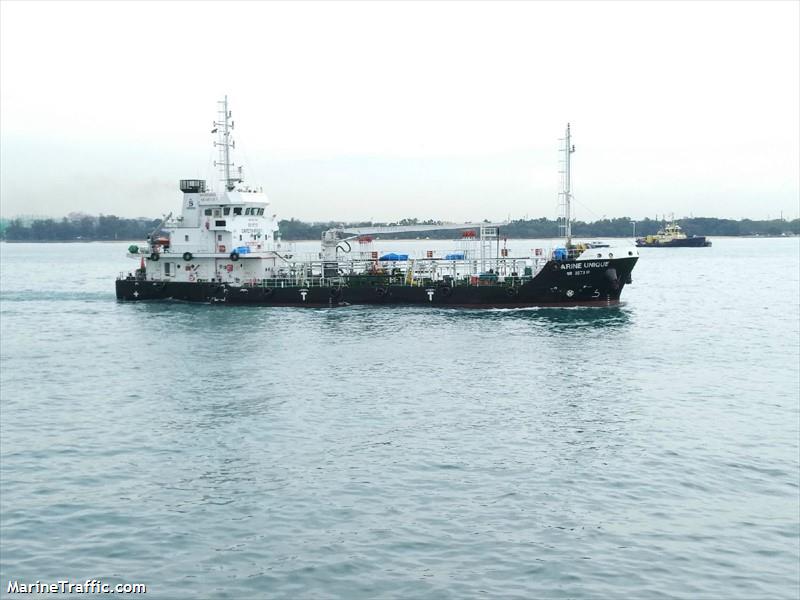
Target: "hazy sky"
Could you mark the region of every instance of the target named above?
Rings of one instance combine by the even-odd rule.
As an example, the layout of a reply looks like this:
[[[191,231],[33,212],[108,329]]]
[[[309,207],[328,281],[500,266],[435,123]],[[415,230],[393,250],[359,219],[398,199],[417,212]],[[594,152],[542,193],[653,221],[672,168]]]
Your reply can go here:
[[[800,214],[800,2],[347,2],[133,2],[1,2],[0,7],[0,214],[64,215],[71,211],[152,217],[178,208],[177,181],[189,177],[215,178],[212,127],[217,100],[228,93],[236,125],[237,162],[243,164],[247,183],[263,186],[280,217],[325,220],[428,218],[455,220],[556,216],[559,179],[558,139],[571,121],[577,152],[572,155],[577,217],[682,215],[765,218]]]

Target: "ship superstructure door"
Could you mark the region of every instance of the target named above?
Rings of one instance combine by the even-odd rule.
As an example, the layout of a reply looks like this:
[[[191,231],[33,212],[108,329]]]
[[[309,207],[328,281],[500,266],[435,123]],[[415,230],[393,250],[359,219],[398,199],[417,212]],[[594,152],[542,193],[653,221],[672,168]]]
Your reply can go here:
[[[497,264],[499,245],[499,228],[495,226],[481,226],[480,231],[480,268],[481,272],[486,272],[489,267],[488,264]]]

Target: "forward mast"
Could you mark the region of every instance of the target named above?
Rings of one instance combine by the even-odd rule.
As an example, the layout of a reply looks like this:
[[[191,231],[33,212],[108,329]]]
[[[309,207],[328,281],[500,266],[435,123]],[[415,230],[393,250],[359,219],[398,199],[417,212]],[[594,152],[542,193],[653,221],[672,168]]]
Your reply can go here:
[[[559,193],[559,215],[558,219],[559,229],[559,235],[565,239],[565,244],[568,249],[572,244],[571,221],[571,198],[572,200],[571,190],[570,155],[575,152],[575,147],[571,142],[570,124],[567,123],[565,138],[563,138],[564,144],[561,150],[564,154],[563,161],[563,170],[560,171],[561,177],[561,185],[562,189]]]

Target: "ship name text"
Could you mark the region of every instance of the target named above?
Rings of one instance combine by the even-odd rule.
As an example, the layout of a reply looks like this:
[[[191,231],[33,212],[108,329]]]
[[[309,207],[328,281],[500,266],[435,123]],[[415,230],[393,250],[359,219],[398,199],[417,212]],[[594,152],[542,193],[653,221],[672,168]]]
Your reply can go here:
[[[561,265],[561,270],[587,269],[592,268],[605,268],[609,266],[609,261],[594,261],[590,262],[586,262],[566,263]]]

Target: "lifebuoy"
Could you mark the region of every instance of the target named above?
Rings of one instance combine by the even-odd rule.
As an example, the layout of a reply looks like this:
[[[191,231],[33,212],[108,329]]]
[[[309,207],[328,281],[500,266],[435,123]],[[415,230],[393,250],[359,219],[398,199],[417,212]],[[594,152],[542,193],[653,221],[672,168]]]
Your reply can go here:
[[[152,261],[158,261],[159,259],[159,254],[155,252],[153,252],[152,254],[151,252],[150,259]]]
[[[238,261],[239,259],[239,254],[235,251],[230,254],[230,260],[234,261]]]
[[[443,286],[440,290],[441,294],[445,297],[449,297],[452,295],[453,291],[452,287],[448,286]]]
[[[192,260],[193,256],[191,252],[184,252],[182,256],[183,260],[187,261],[187,262]]]

